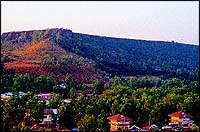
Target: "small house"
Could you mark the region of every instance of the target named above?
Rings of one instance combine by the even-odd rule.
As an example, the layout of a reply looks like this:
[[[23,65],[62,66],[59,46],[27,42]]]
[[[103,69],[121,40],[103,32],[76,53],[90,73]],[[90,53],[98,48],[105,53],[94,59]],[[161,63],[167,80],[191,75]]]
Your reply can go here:
[[[131,119],[130,118],[125,116],[121,114],[117,114],[109,117],[106,118],[111,121],[109,122],[110,126],[110,131],[116,131],[120,128],[123,128],[121,129],[126,128],[130,128],[130,122],[133,120]]]
[[[170,118],[171,122],[172,123],[176,123],[180,126],[188,126],[188,127],[192,125],[194,121],[190,119],[193,117],[189,114],[185,113],[181,111],[177,111],[179,112],[175,112],[171,114],[168,114],[168,115],[171,119]]]
[[[58,118],[58,113],[57,109],[44,109],[44,117],[41,124],[55,124],[57,122]]]

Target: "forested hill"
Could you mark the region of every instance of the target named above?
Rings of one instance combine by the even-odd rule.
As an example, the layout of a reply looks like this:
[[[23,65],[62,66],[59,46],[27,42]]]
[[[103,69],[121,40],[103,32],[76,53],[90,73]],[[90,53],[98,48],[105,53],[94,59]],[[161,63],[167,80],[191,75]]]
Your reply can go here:
[[[153,41],[140,40],[105,37],[84,34],[78,33],[74,33],[70,30],[66,29],[56,29],[39,30],[18,32],[14,32],[4,33],[1,35],[2,47],[3,53],[7,50],[18,50],[25,45],[38,42],[44,39],[50,41],[55,45],[61,47],[68,52],[78,55],[91,60],[95,62],[95,67],[102,70],[111,75],[129,76],[132,75],[160,75],[166,77],[176,77],[194,80],[198,79],[199,69],[199,46],[195,45],[184,44],[175,42]]]
[[[190,74],[197,73],[198,77],[199,53],[199,46],[169,42],[155,41],[151,41],[128,39],[124,39],[103,37],[74,33],[73,36],[73,43],[70,45],[66,45],[66,49],[77,54],[87,57],[93,60],[97,63],[97,66],[106,71],[110,73],[122,75],[134,75],[138,74],[147,75],[162,75],[160,74],[166,75],[166,74],[174,76],[175,74],[184,77],[182,78],[186,77]]]

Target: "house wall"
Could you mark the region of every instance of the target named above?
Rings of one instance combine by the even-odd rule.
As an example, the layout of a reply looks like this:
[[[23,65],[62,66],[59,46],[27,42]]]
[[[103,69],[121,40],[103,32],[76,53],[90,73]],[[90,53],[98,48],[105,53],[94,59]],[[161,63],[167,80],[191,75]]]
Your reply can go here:
[[[178,117],[171,117],[171,122],[174,122],[179,123],[180,122],[180,118]]]
[[[110,131],[117,131],[117,122],[111,120],[109,123],[110,125]]]
[[[120,128],[129,128],[130,126],[130,122],[120,122],[120,125],[119,123],[115,121],[111,121],[110,123],[109,121],[110,127],[110,131],[117,131],[119,127]]]
[[[181,126],[182,126],[182,122],[186,120],[190,120],[190,118],[183,118],[175,117],[171,117],[171,122],[176,122],[177,123]],[[189,122],[188,125],[189,127]]]

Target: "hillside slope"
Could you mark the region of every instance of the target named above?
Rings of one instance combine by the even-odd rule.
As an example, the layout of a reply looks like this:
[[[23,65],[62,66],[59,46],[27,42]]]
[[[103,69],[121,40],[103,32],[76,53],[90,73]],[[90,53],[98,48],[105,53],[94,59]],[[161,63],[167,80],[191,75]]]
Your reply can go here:
[[[40,43],[45,40],[47,42],[51,44],[51,46],[44,45],[43,49],[48,49],[52,46],[59,47],[59,49],[51,49],[55,52],[59,53],[52,56],[58,57],[61,54],[69,53],[76,56],[82,57],[82,59],[90,60],[95,66],[92,68],[98,69],[112,75],[128,76],[139,75],[152,75],[169,77],[172,76],[177,76],[181,78],[189,79],[194,80],[198,79],[199,67],[198,69],[199,61],[199,46],[193,45],[183,44],[175,42],[153,41],[140,40],[105,37],[84,34],[78,33],[74,33],[70,30],[66,29],[56,29],[39,30],[18,32],[12,32],[1,34],[2,48],[1,54],[10,58],[6,60],[12,60],[17,57],[16,61],[21,59],[24,60],[31,57],[36,58],[34,54],[38,52],[42,54],[41,46],[35,43]],[[85,73],[84,69],[82,72],[76,73],[79,74]],[[48,54],[48,52],[43,52],[43,55]],[[15,56],[13,59],[10,54],[10,53]],[[7,62],[6,66],[11,62]]]
[[[52,44],[51,41],[47,40],[42,40],[38,42],[31,44],[26,44],[22,46],[21,46],[19,50],[3,51],[10,61],[4,63],[4,65],[6,69],[15,70],[16,73],[30,73],[28,74],[39,76],[39,75],[50,76],[56,79],[65,79],[66,75],[72,75],[74,80],[78,83],[91,83],[96,79],[101,79],[100,70],[93,68],[95,67],[91,64],[92,62],[79,56],[69,53],[57,45]],[[41,63],[43,63],[43,59],[45,56],[49,56],[54,59],[54,64],[50,64],[47,66],[45,66]],[[63,64],[63,60],[61,60],[67,58],[65,57],[70,57],[71,61],[69,63]]]

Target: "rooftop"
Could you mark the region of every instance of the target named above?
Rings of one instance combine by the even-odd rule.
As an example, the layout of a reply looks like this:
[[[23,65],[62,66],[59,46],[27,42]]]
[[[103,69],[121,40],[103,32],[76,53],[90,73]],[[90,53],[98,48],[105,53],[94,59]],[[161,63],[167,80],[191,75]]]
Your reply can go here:
[[[168,116],[173,117],[177,117],[181,118],[186,117],[187,118],[191,118],[193,117],[189,114],[185,113],[181,111],[177,111],[179,112],[175,112],[171,114],[168,114]]]
[[[123,121],[124,122],[129,122],[133,120],[131,119],[130,118],[125,116],[121,114],[117,114],[109,117],[107,117],[107,119],[112,120],[119,122]]]
[[[57,109],[44,109],[44,114],[58,114],[58,113]]]

